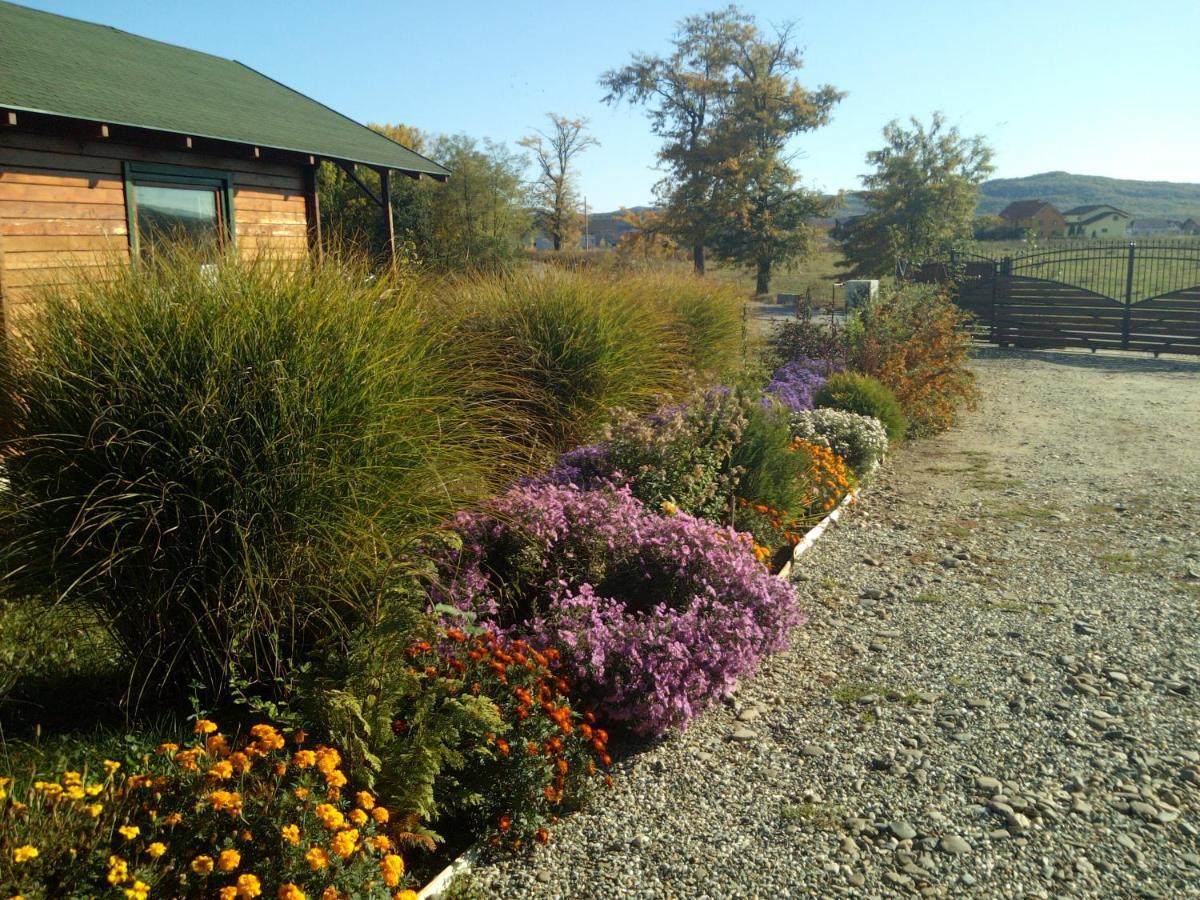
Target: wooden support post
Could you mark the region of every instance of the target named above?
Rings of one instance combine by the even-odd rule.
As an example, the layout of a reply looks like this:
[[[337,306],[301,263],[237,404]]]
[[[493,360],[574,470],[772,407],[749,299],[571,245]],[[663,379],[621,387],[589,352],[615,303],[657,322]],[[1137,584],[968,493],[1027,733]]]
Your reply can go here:
[[[189,136],[183,136],[183,143],[184,149],[189,150],[193,149],[194,145],[193,137]]]
[[[389,264],[394,267],[397,257],[391,191],[391,173],[389,169],[379,169],[381,192],[380,203],[383,212],[385,228],[386,250]]]
[[[101,139],[108,139],[110,136],[110,127],[106,124],[99,124],[97,127],[97,136]]]
[[[0,125],[9,126],[16,126],[18,121],[17,113],[13,111],[4,111],[0,116]]]
[[[310,252],[314,253],[319,260],[323,254],[323,247],[321,231],[319,195],[317,184],[317,168],[319,164],[313,157],[309,157],[312,161],[309,167],[304,170],[307,231]]]

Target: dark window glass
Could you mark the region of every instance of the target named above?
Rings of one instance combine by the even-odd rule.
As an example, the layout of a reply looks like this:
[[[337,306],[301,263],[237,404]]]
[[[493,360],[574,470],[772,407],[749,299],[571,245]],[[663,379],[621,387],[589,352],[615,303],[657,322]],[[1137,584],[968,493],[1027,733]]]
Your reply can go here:
[[[218,188],[201,185],[167,185],[137,182],[136,187],[136,223],[140,249],[145,252],[166,241],[185,241],[202,247],[219,244],[222,238],[221,194]]]

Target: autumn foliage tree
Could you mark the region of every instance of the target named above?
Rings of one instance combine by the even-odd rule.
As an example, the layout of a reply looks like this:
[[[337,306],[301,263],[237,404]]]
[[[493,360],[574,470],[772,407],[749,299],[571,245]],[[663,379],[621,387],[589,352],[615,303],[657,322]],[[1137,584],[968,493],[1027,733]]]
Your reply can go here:
[[[808,249],[806,220],[825,211],[823,198],[800,187],[789,146],[794,137],[828,123],[832,109],[844,94],[827,85],[809,91],[795,77],[803,64],[791,24],[764,33],[753,16],[733,6],[682,20],[673,40],[675,49],[666,57],[638,53],[627,66],[604,73],[599,82],[608,89],[605,102],[627,101],[645,106],[654,132],[664,139],[658,157],[667,174],[656,188],[675,236],[692,247],[696,272],[703,274],[705,246],[710,246],[722,260],[755,269],[759,293],[768,290],[773,267],[802,255]]]

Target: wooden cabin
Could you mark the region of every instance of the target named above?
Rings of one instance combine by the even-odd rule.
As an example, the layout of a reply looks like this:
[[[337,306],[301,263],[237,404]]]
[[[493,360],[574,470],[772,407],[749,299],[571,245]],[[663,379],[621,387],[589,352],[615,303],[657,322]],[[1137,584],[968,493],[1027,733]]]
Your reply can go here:
[[[447,169],[239,62],[140,37],[104,26],[0,2],[0,309],[9,328],[37,287],[62,282],[138,256],[170,233],[215,240],[247,257],[266,250],[277,255],[303,255],[320,243],[316,172],[322,162],[342,166],[380,207],[391,235],[391,173],[446,180]],[[377,170],[381,175],[378,195],[354,175],[357,165]]]

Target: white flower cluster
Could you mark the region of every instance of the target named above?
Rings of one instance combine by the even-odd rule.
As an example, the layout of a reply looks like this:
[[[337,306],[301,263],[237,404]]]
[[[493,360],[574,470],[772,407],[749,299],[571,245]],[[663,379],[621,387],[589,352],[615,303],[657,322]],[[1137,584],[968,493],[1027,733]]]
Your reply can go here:
[[[853,471],[861,477],[868,475],[885,455],[888,448],[887,431],[881,422],[873,417],[831,408],[820,408],[796,413],[790,417],[793,436],[814,443],[826,446],[842,457]]]

